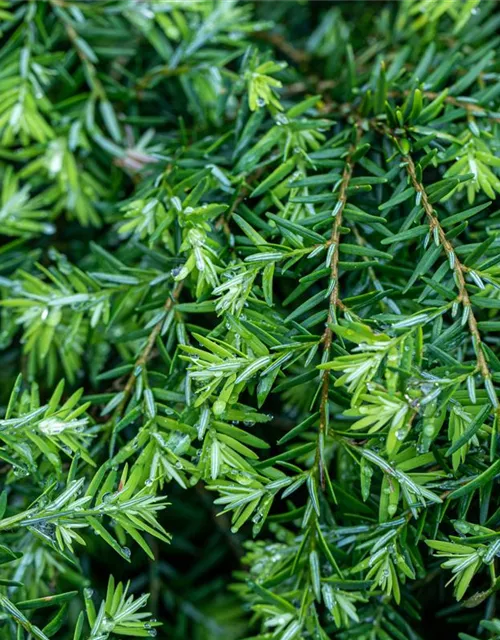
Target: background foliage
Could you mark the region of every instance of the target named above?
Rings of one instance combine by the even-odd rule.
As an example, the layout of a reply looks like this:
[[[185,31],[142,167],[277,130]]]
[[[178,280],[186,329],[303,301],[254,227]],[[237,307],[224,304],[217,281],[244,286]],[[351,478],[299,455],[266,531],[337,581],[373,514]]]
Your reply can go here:
[[[496,604],[500,527],[498,490],[500,219],[495,200],[500,190],[499,3],[486,0],[371,2],[271,2],[132,0],[3,0],[0,4],[0,218],[1,358],[0,635],[6,639],[104,640],[113,636],[252,640],[500,638]]]

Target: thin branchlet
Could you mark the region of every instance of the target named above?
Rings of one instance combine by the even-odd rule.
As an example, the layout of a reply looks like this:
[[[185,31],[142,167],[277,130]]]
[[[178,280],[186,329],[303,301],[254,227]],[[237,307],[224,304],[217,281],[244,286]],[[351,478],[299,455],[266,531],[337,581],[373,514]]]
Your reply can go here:
[[[113,423],[121,417],[133,391],[137,380],[138,375],[141,375],[142,369],[146,366],[151,355],[157,339],[161,332],[164,322],[164,317],[155,324],[146,342],[139,355],[135,361],[132,373],[129,376],[122,392],[122,398],[113,415]],[[178,300],[182,291],[184,285],[184,281],[179,281],[174,286],[171,294],[167,299],[163,308],[165,315],[170,311]]]
[[[482,342],[478,325],[468,291],[465,276],[467,272],[465,265],[463,265],[452,244],[448,239],[445,232],[433,207],[428,198],[428,195],[422,182],[418,181],[414,161],[410,155],[405,155],[404,160],[406,164],[406,168],[412,184],[416,192],[421,195],[421,203],[427,218],[431,235],[437,231],[440,242],[448,257],[452,256],[453,269],[456,277],[456,281],[458,289],[458,302],[462,304],[466,310],[468,326],[474,342],[474,348],[476,353],[478,369],[484,379],[491,379],[491,374],[482,349]]]
[[[354,168],[352,157],[356,150],[361,136],[361,128],[355,124],[355,139],[348,152],[339,188],[337,203],[335,207],[335,215],[330,238],[327,244],[333,248],[330,266],[330,281],[333,285],[328,300],[329,304],[326,327],[321,339],[324,352],[328,358],[333,337],[333,331],[330,325],[336,321],[336,308],[341,302],[339,292],[339,248],[343,214],[347,201],[347,192]],[[316,461],[319,469],[320,483],[324,489],[325,483],[322,453],[323,444],[328,426],[328,412],[330,377],[329,371],[324,371],[322,377],[320,400],[320,408],[318,443]]]

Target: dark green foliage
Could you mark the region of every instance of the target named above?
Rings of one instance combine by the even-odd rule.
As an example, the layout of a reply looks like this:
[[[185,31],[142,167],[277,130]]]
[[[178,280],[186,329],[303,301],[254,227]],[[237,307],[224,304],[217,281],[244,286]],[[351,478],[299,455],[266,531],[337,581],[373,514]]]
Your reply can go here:
[[[7,640],[102,640],[118,636],[202,640],[328,640],[500,639],[496,600],[500,584],[496,562],[500,556],[499,443],[500,216],[495,200],[500,192],[500,127],[499,4],[485,0],[326,3],[138,0],[0,0],[0,287],[1,291],[0,548],[0,638]]]

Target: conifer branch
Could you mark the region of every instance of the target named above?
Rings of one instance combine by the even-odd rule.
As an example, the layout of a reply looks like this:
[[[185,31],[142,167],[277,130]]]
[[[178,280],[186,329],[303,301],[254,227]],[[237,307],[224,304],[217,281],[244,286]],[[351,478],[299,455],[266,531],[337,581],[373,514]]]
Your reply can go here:
[[[132,372],[129,376],[122,392],[123,396],[114,413],[113,419],[114,423],[122,414],[133,391],[137,378],[138,372],[142,370],[147,363],[150,357],[157,339],[161,332],[164,321],[164,317],[160,321],[155,324],[141,352],[135,361]],[[166,313],[171,310],[178,300],[184,285],[184,281],[180,281],[175,284],[171,294],[166,301],[163,308]]]
[[[474,314],[473,307],[467,288],[465,277],[467,270],[460,260],[452,244],[448,239],[444,230],[431,203],[429,202],[428,195],[423,184],[418,180],[414,162],[411,156],[407,153],[403,158],[406,164],[406,168],[412,184],[416,192],[421,195],[421,202],[428,221],[431,237],[437,232],[441,244],[446,253],[456,277],[456,281],[458,289],[458,300],[464,307],[470,332],[473,338],[475,352],[477,359],[478,370],[485,380],[491,380],[491,374],[482,349],[482,341],[476,318]]]
[[[500,542],[497,457],[500,363],[494,351],[500,305],[498,197],[500,193],[498,58],[498,10],[491,0],[438,3],[422,0],[387,3],[380,18],[375,7],[321,3],[194,2],[110,0],[0,1],[0,233],[0,339],[3,391],[0,398],[0,588],[1,640],[154,637],[163,622],[162,637],[263,637],[284,640],[364,638],[370,632],[387,640],[425,636],[434,611],[449,617],[453,634],[472,640],[499,636],[500,622],[492,616]],[[144,609],[149,597],[133,592],[149,584],[155,621]],[[114,581],[115,558],[131,584]],[[453,580],[446,586],[427,547]],[[453,601],[463,600],[470,613],[456,617]]]
[[[321,339],[324,353],[329,354],[333,336],[333,332],[330,326],[332,322],[336,322],[336,308],[340,303],[339,288],[339,275],[338,271],[339,255],[340,233],[343,217],[343,213],[347,200],[347,192],[354,168],[354,162],[352,158],[357,148],[361,135],[361,127],[355,124],[355,140],[351,146],[346,160],[340,184],[338,198],[334,213],[334,220],[328,246],[333,248],[330,266],[330,281],[334,285],[328,299],[329,305],[326,327]],[[322,448],[328,425],[328,411],[330,376],[329,370],[323,373],[320,400],[320,418],[316,461],[318,465],[321,485],[324,490],[325,483],[322,454]]]

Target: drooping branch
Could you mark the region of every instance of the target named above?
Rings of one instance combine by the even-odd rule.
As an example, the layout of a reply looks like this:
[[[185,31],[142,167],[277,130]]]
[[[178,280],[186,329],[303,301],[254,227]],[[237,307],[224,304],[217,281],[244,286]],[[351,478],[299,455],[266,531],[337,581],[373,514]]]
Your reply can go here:
[[[127,380],[126,384],[122,392],[123,396],[114,414],[115,420],[121,416],[126,405],[133,391],[137,378],[136,373],[138,369],[142,369],[147,364],[156,341],[161,331],[164,321],[164,316],[159,322],[155,324],[144,347],[135,361],[133,369]],[[169,296],[164,305],[165,314],[169,311],[177,301],[184,285],[184,281],[180,281],[175,285],[171,295]]]
[[[491,380],[491,374],[482,349],[482,341],[476,318],[473,311],[472,305],[465,280],[466,268],[460,260],[453,246],[440,223],[432,204],[429,202],[428,195],[422,182],[418,180],[414,162],[411,156],[408,154],[403,157],[406,164],[406,168],[413,187],[417,193],[421,194],[421,200],[422,206],[426,214],[431,235],[437,233],[441,244],[450,260],[455,274],[458,291],[458,300],[464,307],[467,311],[468,325],[471,334],[473,338],[477,361],[478,370],[485,380]]]
[[[343,213],[347,200],[347,194],[355,163],[353,157],[361,136],[361,128],[356,124],[355,140],[351,146],[346,160],[339,189],[339,193],[331,235],[327,245],[333,248],[330,265],[330,284],[332,288],[329,297],[329,307],[326,326],[322,339],[324,353],[328,354],[332,343],[333,333],[330,324],[335,321],[336,309],[340,302],[339,291],[339,276],[338,271],[340,235],[343,217]],[[328,424],[328,403],[330,379],[329,370],[323,373],[320,404],[320,416],[317,453],[316,459],[319,469],[321,487],[324,487],[324,471],[321,450]]]

